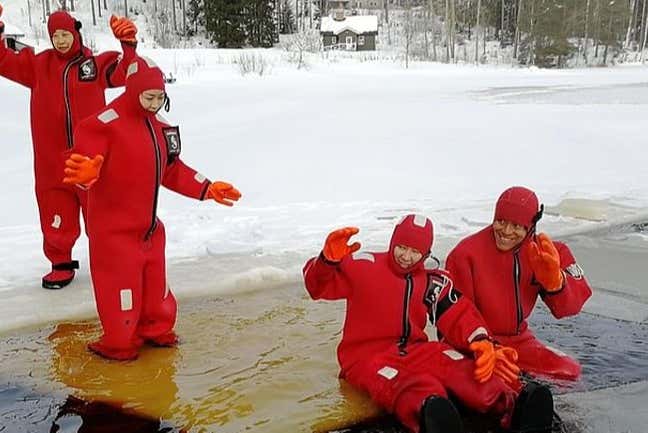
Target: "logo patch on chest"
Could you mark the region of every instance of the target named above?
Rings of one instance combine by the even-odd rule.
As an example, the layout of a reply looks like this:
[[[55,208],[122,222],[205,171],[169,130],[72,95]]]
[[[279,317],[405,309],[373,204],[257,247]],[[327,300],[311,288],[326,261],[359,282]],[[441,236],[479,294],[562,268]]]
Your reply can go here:
[[[79,80],[84,82],[93,81],[97,78],[97,67],[94,58],[89,58],[81,62],[79,66]]]

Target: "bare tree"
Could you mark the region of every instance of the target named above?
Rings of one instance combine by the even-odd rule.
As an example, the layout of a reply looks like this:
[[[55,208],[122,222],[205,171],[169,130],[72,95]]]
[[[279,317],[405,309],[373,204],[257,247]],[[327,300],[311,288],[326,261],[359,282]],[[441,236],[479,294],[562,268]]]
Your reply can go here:
[[[97,0],[97,7],[98,17],[100,18],[102,17],[101,6],[101,0]],[[93,0],[92,0],[90,1],[95,1]]]
[[[476,25],[474,33],[475,35],[475,64],[479,64],[479,33],[481,22],[480,23],[481,13],[481,0],[478,0],[477,5],[477,9],[476,14],[477,12],[476,21]]]
[[[95,26],[97,25],[97,21],[96,17],[94,0],[91,0],[90,3],[91,3],[92,17],[93,21],[93,25]]]
[[[518,57],[518,51],[520,36],[520,20],[521,12],[523,5],[523,0],[518,0],[516,10],[516,18],[514,38],[514,43],[513,58],[515,61]]]
[[[28,23],[31,29],[32,25],[32,18],[31,9],[30,0],[27,0],[28,19]]]
[[[631,35],[633,34],[634,30],[636,14],[636,6],[637,0],[631,0],[629,4],[630,10],[628,21],[628,25],[626,33],[626,37],[623,45],[624,49],[629,48],[630,44]]]

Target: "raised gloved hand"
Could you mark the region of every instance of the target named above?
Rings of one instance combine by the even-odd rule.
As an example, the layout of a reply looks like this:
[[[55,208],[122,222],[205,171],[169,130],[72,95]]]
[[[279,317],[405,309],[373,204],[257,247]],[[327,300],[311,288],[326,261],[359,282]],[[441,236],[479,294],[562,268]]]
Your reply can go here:
[[[65,176],[62,183],[81,185],[85,187],[89,187],[98,180],[101,168],[105,158],[100,154],[91,159],[90,158],[79,154],[73,153],[65,162],[66,167],[64,170]]]
[[[110,19],[110,26],[112,30],[114,37],[120,41],[125,43],[134,44],[137,42],[136,37],[137,32],[137,28],[133,22],[129,19],[125,17],[119,17],[112,15]]]
[[[562,289],[564,276],[560,264],[560,257],[558,252],[550,238],[546,234],[542,233],[537,236],[537,242],[532,239],[528,246],[528,253],[531,267],[534,273],[536,279],[543,287],[547,292],[554,292]]]
[[[494,374],[500,377],[506,382],[512,383],[517,380],[520,370],[516,364],[518,356],[516,351],[512,348],[496,345],[489,340],[484,339],[470,344],[470,350],[474,352],[475,356],[475,366],[474,377],[478,382],[483,383],[489,380]]]
[[[217,202],[224,205],[232,207],[234,203],[231,201],[238,201],[242,196],[240,192],[230,184],[226,182],[217,181],[210,184],[208,188],[207,198],[212,198]]]
[[[496,361],[493,373],[501,378],[508,383],[513,383],[519,379],[520,368],[517,366],[518,354],[516,350],[510,347],[501,346],[495,345],[495,351]]]
[[[348,245],[350,237],[358,233],[359,229],[355,227],[344,227],[346,228],[339,229],[332,232],[328,235],[322,252],[326,259],[332,262],[339,262],[346,256],[360,249],[361,246],[359,242]]]

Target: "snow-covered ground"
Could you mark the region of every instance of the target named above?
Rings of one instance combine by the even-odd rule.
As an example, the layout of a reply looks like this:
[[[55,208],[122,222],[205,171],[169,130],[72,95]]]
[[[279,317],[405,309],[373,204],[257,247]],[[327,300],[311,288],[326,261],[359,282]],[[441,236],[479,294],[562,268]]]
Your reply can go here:
[[[311,58],[308,70],[297,70],[278,49],[253,52],[268,59],[268,74],[242,76],[234,63],[241,51],[221,50],[141,50],[179,80],[168,88],[173,107],[167,117],[181,126],[184,160],[212,179],[232,181],[243,193],[243,198],[232,210],[210,202],[198,203],[166,191],[160,199],[159,214],[167,226],[169,262],[174,263],[198,256],[233,264],[219,267],[213,279],[231,282],[222,290],[261,287],[268,281],[297,281],[302,258],[317,252],[329,230],[349,223],[361,227],[360,239],[367,248],[383,248],[397,217],[410,211],[431,215],[437,227],[437,254],[442,258],[457,239],[490,222],[493,203],[503,188],[520,183],[536,190],[550,211],[541,228],[554,234],[624,217],[648,209],[648,153],[645,149],[645,108],[648,103],[647,68],[635,66],[610,69],[555,71],[445,65],[416,64],[408,70],[390,62],[360,62],[344,57],[332,59]],[[28,115],[29,94],[25,89],[0,78],[0,135],[4,150],[0,163],[0,268],[0,329],[76,314],[93,314],[93,305],[88,277],[86,238],[80,238],[75,255],[82,263],[79,279],[70,287],[54,293],[40,289],[40,277],[49,268],[41,252],[41,239],[33,190],[32,157]],[[171,280],[174,289],[185,295],[193,294],[187,280],[178,274]],[[25,310],[25,304],[39,307]]]

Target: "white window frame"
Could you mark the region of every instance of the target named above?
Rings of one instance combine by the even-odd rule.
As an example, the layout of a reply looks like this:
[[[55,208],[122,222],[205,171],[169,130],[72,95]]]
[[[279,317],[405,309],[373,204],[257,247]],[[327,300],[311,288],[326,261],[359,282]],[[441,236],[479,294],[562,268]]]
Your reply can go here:
[[[337,35],[336,37],[335,35],[331,37],[331,40],[333,45],[337,44]]]
[[[358,46],[364,46],[365,42],[365,37],[363,35],[359,35],[358,38]]]

